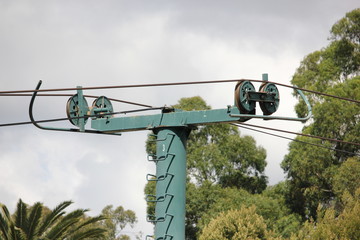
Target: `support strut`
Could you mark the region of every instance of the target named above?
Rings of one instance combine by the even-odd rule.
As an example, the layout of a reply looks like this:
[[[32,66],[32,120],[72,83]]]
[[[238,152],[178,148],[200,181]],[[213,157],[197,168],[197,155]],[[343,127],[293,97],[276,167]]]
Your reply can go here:
[[[185,208],[186,168],[186,142],[191,129],[184,127],[170,127],[168,128],[157,128],[153,131],[157,136],[157,147],[156,174],[158,181],[156,181],[156,191],[155,222],[155,240],[176,239],[185,239]]]

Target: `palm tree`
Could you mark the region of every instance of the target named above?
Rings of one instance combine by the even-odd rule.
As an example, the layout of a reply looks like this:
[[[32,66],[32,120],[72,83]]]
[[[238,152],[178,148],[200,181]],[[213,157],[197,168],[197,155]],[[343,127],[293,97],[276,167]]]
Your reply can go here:
[[[67,207],[72,204],[72,201],[66,201],[61,203],[52,210],[48,210],[39,201],[29,208],[20,198],[15,212],[12,216],[5,205],[0,204],[0,240],[70,240],[93,239],[103,239],[106,230],[102,228],[98,227],[97,223],[105,219],[103,216],[91,217],[86,217],[85,213],[89,210],[85,209],[77,209],[67,214],[64,210]]]

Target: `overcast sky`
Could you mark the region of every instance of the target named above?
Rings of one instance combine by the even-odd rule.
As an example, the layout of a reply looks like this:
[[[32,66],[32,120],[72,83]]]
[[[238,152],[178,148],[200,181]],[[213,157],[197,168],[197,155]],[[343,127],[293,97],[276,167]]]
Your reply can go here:
[[[244,78],[261,79],[262,73],[269,73],[269,80],[288,84],[304,56],[327,45],[330,27],[348,12],[360,6],[358,0],[312,0],[294,1],[284,0],[262,1],[216,1],[173,1],[57,0],[10,1],[0,0],[0,91],[9,90],[34,89],[39,79],[43,80],[43,88],[64,88],[80,86],[96,86]],[[154,173],[154,166],[146,161],[145,144],[147,132],[127,133],[120,137],[45,131],[27,125],[0,128],[0,201],[13,210],[19,197],[29,204],[40,201],[51,207],[65,200],[71,199],[75,202],[74,207],[91,209],[90,215],[98,214],[107,204],[121,205],[136,212],[140,222],[131,232],[141,231],[145,234],[152,234],[152,226],[145,221],[145,204],[143,192],[146,173]],[[234,84],[215,84],[194,86],[85,91],[85,94],[100,95],[157,106],[175,104],[179,98],[200,95],[214,108],[222,108],[233,103]],[[270,184],[275,184],[285,178],[280,164],[287,151],[289,141],[255,133],[247,130],[241,130],[241,134],[254,136],[258,144],[266,148],[268,166],[266,170]],[[0,123],[28,121],[27,111],[30,97],[0,97]],[[57,97],[39,97],[34,108],[36,119],[42,119],[64,117],[67,98]],[[276,115],[295,116],[293,108],[296,101],[288,88],[279,88],[281,97],[279,110]],[[249,120],[248,123],[297,131],[301,130],[303,124],[277,121]],[[135,108],[122,104],[114,104],[115,112]],[[62,122],[55,126],[70,127],[70,123]]]

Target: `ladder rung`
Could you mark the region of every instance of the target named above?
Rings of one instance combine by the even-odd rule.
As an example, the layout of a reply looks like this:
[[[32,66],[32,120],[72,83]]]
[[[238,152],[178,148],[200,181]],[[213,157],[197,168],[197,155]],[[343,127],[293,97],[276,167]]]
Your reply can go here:
[[[149,181],[160,181],[164,180],[167,176],[167,174],[165,175],[160,175],[158,178],[156,175],[152,174],[147,174],[146,178],[148,182]]]

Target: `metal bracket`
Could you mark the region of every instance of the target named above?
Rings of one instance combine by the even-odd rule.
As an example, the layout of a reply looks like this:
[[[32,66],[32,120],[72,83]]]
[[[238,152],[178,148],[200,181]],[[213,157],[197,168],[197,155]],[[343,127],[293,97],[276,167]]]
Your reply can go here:
[[[259,92],[255,92],[249,91],[248,93],[247,91],[246,97],[248,100],[248,101],[265,102],[275,102],[276,98],[275,100],[276,93]]]

